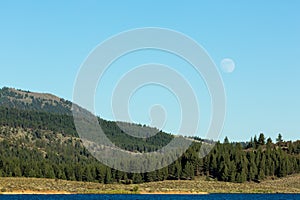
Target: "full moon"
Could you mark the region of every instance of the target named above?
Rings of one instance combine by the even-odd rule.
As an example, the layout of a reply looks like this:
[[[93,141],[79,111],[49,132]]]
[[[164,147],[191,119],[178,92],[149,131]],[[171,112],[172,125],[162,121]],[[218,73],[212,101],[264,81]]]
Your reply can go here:
[[[235,64],[233,60],[229,58],[224,58],[221,62],[221,69],[226,73],[231,73],[233,72],[235,68]]]

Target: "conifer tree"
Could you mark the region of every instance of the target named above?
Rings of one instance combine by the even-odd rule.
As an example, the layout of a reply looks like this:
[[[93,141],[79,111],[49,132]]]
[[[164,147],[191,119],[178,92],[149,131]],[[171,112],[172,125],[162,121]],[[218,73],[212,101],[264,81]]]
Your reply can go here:
[[[263,133],[260,133],[258,141],[259,146],[260,145],[264,145],[265,143],[265,137]]]

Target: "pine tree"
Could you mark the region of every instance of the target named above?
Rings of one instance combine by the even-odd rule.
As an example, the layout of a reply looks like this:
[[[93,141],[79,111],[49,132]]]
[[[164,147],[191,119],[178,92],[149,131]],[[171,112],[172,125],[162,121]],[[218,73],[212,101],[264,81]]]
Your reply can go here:
[[[53,178],[51,179],[55,178],[55,175],[53,169],[51,165],[45,164],[44,173],[44,177],[47,178]]]
[[[229,140],[227,136],[224,138],[224,142],[223,143],[225,144],[229,144]]]
[[[228,168],[227,164],[224,163],[220,173],[221,177],[220,175],[222,181],[228,181],[229,179],[228,180],[229,175]]]
[[[111,169],[107,167],[106,166],[106,170],[104,182],[105,184],[112,183],[112,178]]]
[[[179,181],[181,176],[182,170],[182,169],[181,165],[178,160],[175,162],[175,176]]]
[[[99,183],[104,183],[105,181],[106,172],[106,168],[105,167],[101,165],[102,166],[97,166],[96,169],[96,181],[97,179]]]
[[[253,141],[254,146],[252,146],[256,149],[258,147],[258,143],[256,135],[255,134]]]
[[[260,133],[258,141],[259,146],[260,145],[264,145],[265,143],[265,137],[263,133]]]
[[[258,171],[259,172],[257,178],[259,180],[263,180],[265,177],[265,160],[266,162],[265,154],[263,154],[261,158],[261,160],[259,164]]]
[[[183,172],[182,176],[184,177],[182,178],[189,179],[193,179],[194,177],[194,169],[190,162],[188,161],[185,166]]]
[[[236,182],[236,167],[234,162],[233,161],[229,163],[229,171],[228,169],[229,173],[229,181],[232,182]]]
[[[142,183],[143,182],[143,178],[142,178],[141,174],[137,173],[134,173],[132,179],[134,184]]]
[[[251,138],[247,145],[247,148],[253,148],[254,147],[253,138],[251,136]]]
[[[16,177],[20,177],[22,174],[21,170],[19,166],[15,166],[15,167],[13,171],[13,176]]]
[[[146,175],[146,180],[147,182],[151,182],[157,180],[156,171],[151,171],[153,172],[147,172]]]
[[[277,138],[276,139],[277,144],[281,145],[282,141],[283,143],[282,135],[279,133]]]
[[[210,159],[210,174],[214,176],[216,176],[217,168],[217,164],[216,155],[215,154],[211,154]]]
[[[248,166],[248,181],[252,181],[256,179],[255,178],[257,174],[257,169],[255,161],[255,157],[253,152],[248,152],[247,156],[249,161]]]
[[[267,144],[270,144],[268,145],[272,144],[272,139],[269,137],[267,140]]]
[[[124,175],[124,172],[118,170],[116,173],[116,178],[117,182],[119,182],[123,179]]]
[[[82,177],[83,182],[84,181],[88,181],[89,182],[93,181],[93,176],[92,178],[90,167],[88,166],[87,165],[84,169]]]

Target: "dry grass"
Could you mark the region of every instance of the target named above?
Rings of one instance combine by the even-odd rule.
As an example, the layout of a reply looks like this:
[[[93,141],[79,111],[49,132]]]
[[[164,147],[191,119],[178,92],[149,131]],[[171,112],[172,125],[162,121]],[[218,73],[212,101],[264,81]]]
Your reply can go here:
[[[300,174],[295,175],[284,178],[275,180],[267,180],[260,183],[249,182],[243,183],[234,183],[214,181],[197,180],[191,181],[166,181],[154,183],[145,183],[141,185],[141,189],[143,189],[149,192],[155,192],[159,191],[163,192],[178,191],[195,193],[199,192],[210,193],[300,193]]]
[[[59,180],[50,179],[34,178],[12,178],[8,177],[6,178],[0,178],[0,193],[12,193],[10,192],[19,193],[32,193],[32,191],[36,191],[36,193],[79,193],[83,194],[88,193],[129,193],[133,193],[133,189],[134,185],[109,184],[105,184],[86,182],[82,182]]]
[[[20,193],[18,194],[27,193],[60,193],[64,194],[73,193],[80,193],[84,194],[88,193],[99,194],[130,194],[134,193],[134,187],[138,187],[137,193],[148,193],[159,194],[164,193],[168,194],[172,193],[176,194],[180,193],[185,194],[191,193],[195,194],[216,193],[300,193],[300,174],[295,175],[280,179],[274,180],[267,180],[260,183],[228,183],[224,182],[199,180],[187,181],[168,181],[145,183],[137,185],[109,184],[91,183],[48,179],[28,178],[0,178],[0,193]]]
[[[60,98],[54,95],[47,93],[41,93],[31,92],[19,90],[13,88],[9,88],[9,90],[18,94],[20,94],[24,96],[27,94],[29,96],[33,96],[31,97],[38,98],[48,100],[56,101],[59,102],[60,100]]]

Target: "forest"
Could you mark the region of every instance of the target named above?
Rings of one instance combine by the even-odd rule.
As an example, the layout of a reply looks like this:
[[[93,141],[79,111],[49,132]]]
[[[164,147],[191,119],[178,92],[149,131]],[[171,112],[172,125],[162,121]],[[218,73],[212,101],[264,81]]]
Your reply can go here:
[[[58,101],[54,104],[48,103],[45,110],[42,109],[45,104],[44,99],[36,99],[25,92],[5,91],[0,92],[0,177],[28,177],[47,178],[108,183],[116,182],[126,184],[168,180],[191,180],[201,176],[209,180],[215,180],[240,183],[248,181],[260,182],[266,178],[282,177],[300,172],[300,141],[284,141],[284,137],[280,133],[274,142],[271,138],[266,138],[264,134],[260,133],[249,140],[242,143],[229,141],[227,136],[223,142],[217,141],[211,152],[203,158],[199,158],[199,151],[205,140],[198,138],[188,138],[194,140],[189,149],[177,160],[167,167],[151,172],[139,174],[133,173],[127,173],[109,168],[98,161],[86,150],[76,132],[73,119],[67,107]],[[116,145],[126,150],[136,152],[151,152],[159,149],[167,144],[174,136],[159,130],[155,136],[146,139],[136,138],[126,134],[113,122],[98,118],[100,124],[108,138]],[[151,129],[150,127],[134,124],[126,125],[134,131]],[[32,103],[22,103],[17,99],[22,99],[28,98],[35,99]],[[37,105],[31,105],[38,101]]]

